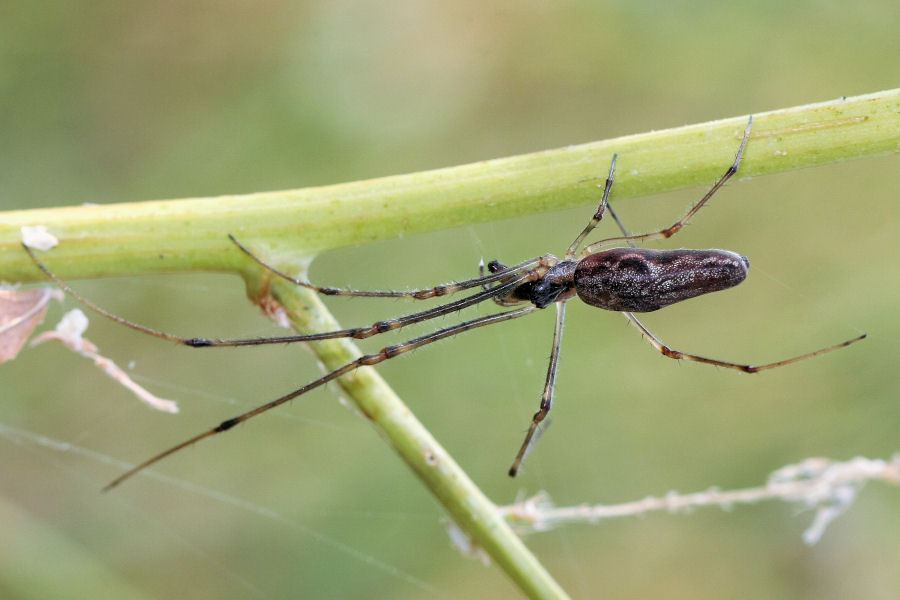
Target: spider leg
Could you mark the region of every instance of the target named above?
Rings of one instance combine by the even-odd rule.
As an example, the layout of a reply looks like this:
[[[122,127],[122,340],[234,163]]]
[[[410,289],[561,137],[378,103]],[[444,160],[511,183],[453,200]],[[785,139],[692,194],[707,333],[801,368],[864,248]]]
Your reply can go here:
[[[41,271],[67,293],[96,313],[115,322],[145,334],[191,347],[229,347],[306,342],[340,338],[362,339],[455,312],[511,291],[526,281],[538,278],[541,272],[539,268],[520,274],[517,266],[510,270],[503,270],[499,276],[509,278],[512,271],[514,279],[467,297],[426,310],[395,318],[376,322],[367,327],[359,327],[321,333],[258,338],[232,339],[187,338],[160,331],[128,320],[112,313],[86,298],[53,273],[28,247],[22,244],[26,251]],[[537,264],[543,264],[543,259],[538,259]]]
[[[608,211],[625,238],[630,238],[631,234],[618,215],[614,209],[612,204],[610,202],[607,206]],[[634,241],[630,239],[627,239],[627,242],[630,247],[635,247],[636,245]]]
[[[510,292],[527,281],[538,278],[538,271],[532,271],[502,285],[498,285],[461,299],[426,310],[395,318],[378,321],[369,326],[345,329],[327,332],[268,338],[256,338],[232,340],[219,340],[193,339],[187,341],[187,345],[197,347],[220,346],[242,346],[281,343],[307,342],[341,338],[363,339],[450,314]]]
[[[671,237],[681,230],[709,200],[715,193],[719,191],[730,178],[738,172],[745,148],[748,142],[752,125],[752,115],[748,120],[744,133],[733,163],[712,187],[688,212],[685,216],[669,227],[656,232],[633,235],[626,235],[604,239],[589,245],[582,251],[583,256],[594,253],[611,244],[628,241],[639,242],[663,239]]]
[[[686,360],[733,369],[747,373],[754,373],[784,366],[827,353],[846,347],[865,338],[866,334],[857,337],[840,343],[804,354],[762,365],[752,365],[735,363],[686,353],[668,347],[637,319],[633,313],[623,312],[622,314],[640,331],[645,339],[664,356],[677,360]]]
[[[291,276],[269,264],[255,254],[231,234],[228,234],[229,239],[246,255],[269,272],[296,285],[310,289],[322,295],[333,296],[367,297],[390,298],[426,299],[448,295],[467,289],[480,286],[498,281],[513,274],[525,271],[538,265],[542,259],[538,258],[528,260],[508,268],[501,273],[482,274],[477,278],[439,285],[435,287],[404,291],[380,290],[358,290],[315,285],[308,281]]]
[[[384,347],[376,353],[364,355],[289,393],[230,419],[225,420],[215,427],[180,443],[156,455],[134,467],[105,486],[104,491],[110,490],[144,469],[177,452],[199,441],[227,431],[235,426],[298,397],[331,381],[365,366],[373,366],[402,354],[410,352],[429,344],[473,329],[506,321],[524,316],[538,309],[534,305],[519,309],[495,314],[474,319],[435,331],[426,335],[401,343]]]
[[[608,205],[608,200],[612,187],[614,181],[617,158],[617,154],[613,154],[601,201],[594,215],[582,232],[574,240],[567,250],[566,255],[567,258],[574,258],[579,246],[583,241],[596,227],[602,219],[604,212]]]
[[[533,443],[536,439],[535,435],[539,427],[551,410],[559,360],[565,315],[565,303],[556,303],[557,315],[549,364],[545,384],[540,403],[539,410],[534,414],[524,441],[517,454],[508,472],[510,477],[516,476],[524,459],[529,452]]]

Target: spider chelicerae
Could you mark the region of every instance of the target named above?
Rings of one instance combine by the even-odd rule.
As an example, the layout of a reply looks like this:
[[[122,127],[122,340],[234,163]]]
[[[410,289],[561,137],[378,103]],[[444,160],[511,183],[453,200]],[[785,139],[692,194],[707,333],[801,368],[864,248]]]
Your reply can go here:
[[[518,308],[468,320],[360,357],[291,392],[227,420],[140,463],[108,484],[107,491],[144,469],[198,441],[222,433],[243,422],[302,395],[363,366],[371,366],[463,332],[523,317],[554,304],[556,319],[549,365],[538,411],[534,415],[508,473],[515,477],[542,423],[551,411],[567,302],[575,297],[592,306],[622,313],[657,351],[672,359],[693,361],[750,373],[776,368],[842,348],[865,338],[865,334],[832,346],[763,365],[740,364],[686,353],[665,345],[634,314],[650,312],[690,298],[733,287],[745,280],[750,265],[747,258],[728,250],[654,250],[635,247],[636,243],[673,237],[738,170],[753,127],[749,118],[733,163],[686,215],[672,225],[656,232],[633,235],[623,226],[609,202],[615,176],[617,156],[613,155],[599,206],[583,231],[577,236],[561,258],[548,254],[507,266],[495,260],[480,268],[479,278],[408,291],[368,291],[319,286],[294,277],[268,264],[232,235],[228,236],[240,251],[274,275],[327,296],[398,298],[421,300],[445,296],[472,289],[481,290],[469,296],[419,312],[358,327],[322,333],[243,339],[186,338],[152,329],[115,315],[79,294],[57,276],[23,243],[25,250],[47,277],[96,313],[145,334],[192,347],[230,347],[317,341],[339,338],[363,339],[429,320],[490,300],[504,307]],[[580,247],[608,211],[623,234]]]

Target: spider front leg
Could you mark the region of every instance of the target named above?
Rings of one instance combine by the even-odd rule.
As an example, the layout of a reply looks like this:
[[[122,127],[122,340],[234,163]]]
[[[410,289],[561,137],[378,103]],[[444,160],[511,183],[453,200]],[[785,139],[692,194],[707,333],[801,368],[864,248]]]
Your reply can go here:
[[[565,315],[565,302],[556,303],[557,315],[551,352],[545,384],[540,404],[539,410],[534,414],[524,441],[514,460],[508,472],[510,477],[515,477],[525,457],[529,451],[535,439],[535,435],[539,427],[551,410],[559,360]]]
[[[543,263],[545,259],[541,257],[531,259],[510,267],[504,267],[503,272],[492,271],[488,276],[481,272],[479,277],[462,281],[438,285],[431,288],[416,289],[404,291],[384,290],[359,290],[317,285],[305,280],[294,277],[280,270],[259,257],[232,234],[228,234],[229,240],[244,254],[270,273],[294,284],[314,291],[322,295],[333,296],[391,298],[401,298],[421,300],[450,295],[460,291],[480,286],[486,289],[487,284],[497,282],[512,275],[526,271]]]
[[[669,238],[679,232],[697,213],[710,199],[717,192],[721,189],[728,180],[738,172],[746,146],[749,140],[753,120],[751,115],[748,120],[743,136],[732,164],[706,194],[690,209],[686,215],[669,227],[656,232],[633,235],[626,235],[604,239],[589,245],[582,252],[583,257],[598,252],[604,247],[613,244],[623,242],[641,242]]]
[[[623,312],[622,314],[640,331],[645,339],[664,356],[677,360],[686,360],[733,369],[747,373],[754,373],[788,365],[806,359],[821,355],[848,346],[865,338],[866,333],[855,338],[811,352],[770,363],[761,365],[740,364],[686,353],[673,349],[666,345],[641,323],[633,313]]]
[[[231,347],[297,343],[342,338],[363,339],[456,312],[514,290],[519,285],[539,277],[547,258],[541,257],[521,264],[536,265],[534,269],[524,270],[518,265],[510,269],[504,268],[484,278],[493,281],[495,276],[502,282],[470,296],[422,311],[391,319],[378,321],[369,326],[352,328],[320,333],[256,338],[230,339],[190,338],[171,334],[139,324],[114,314],[83,296],[49,269],[36,255],[33,250],[23,244],[23,249],[42,272],[68,294],[99,315],[141,333],[190,347]]]
[[[364,355],[289,393],[222,422],[216,426],[192,437],[158,454],[131,468],[104,487],[102,491],[108,491],[145,469],[174,454],[198,442],[230,430],[240,424],[324,385],[331,381],[365,366],[373,366],[433,343],[468,331],[522,317],[538,309],[532,305],[519,309],[481,317],[447,327],[405,342],[384,347],[376,353]]]
[[[574,258],[581,243],[597,226],[603,218],[604,213],[608,206],[608,200],[614,181],[617,158],[618,154],[613,154],[608,175],[604,187],[604,191],[599,205],[594,215],[582,232],[576,237],[567,250],[566,254],[566,258]],[[614,218],[621,229],[622,226],[615,214]]]

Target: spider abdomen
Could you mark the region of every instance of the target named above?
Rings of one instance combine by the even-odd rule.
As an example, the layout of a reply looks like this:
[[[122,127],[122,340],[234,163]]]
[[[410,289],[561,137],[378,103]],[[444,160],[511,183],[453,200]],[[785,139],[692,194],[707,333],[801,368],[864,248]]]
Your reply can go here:
[[[613,311],[650,312],[687,299],[736,286],[746,278],[750,263],[747,258],[727,250],[655,250],[636,248],[614,248],[590,255],[581,260],[575,269],[575,288],[580,299],[590,305]]]

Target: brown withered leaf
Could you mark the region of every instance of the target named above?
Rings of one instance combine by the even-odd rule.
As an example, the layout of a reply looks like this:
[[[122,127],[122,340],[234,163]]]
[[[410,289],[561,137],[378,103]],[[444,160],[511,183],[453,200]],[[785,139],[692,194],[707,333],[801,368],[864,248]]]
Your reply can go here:
[[[50,300],[53,295],[51,288],[43,288],[23,290],[8,288],[0,288],[0,364],[15,358],[34,330],[43,320]]]

